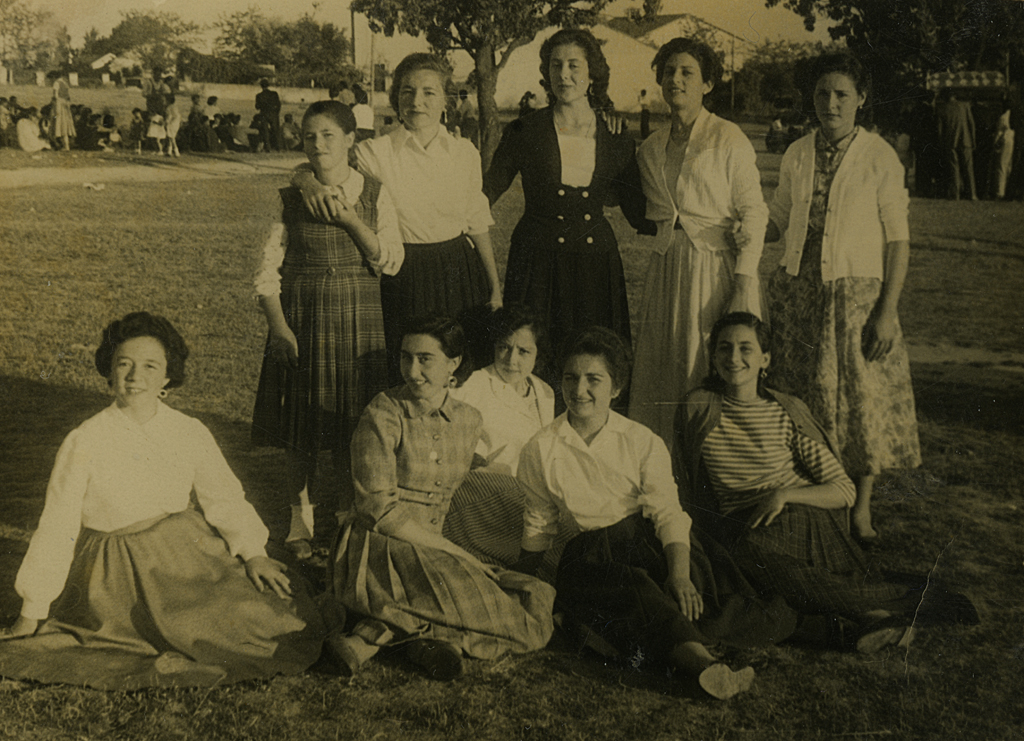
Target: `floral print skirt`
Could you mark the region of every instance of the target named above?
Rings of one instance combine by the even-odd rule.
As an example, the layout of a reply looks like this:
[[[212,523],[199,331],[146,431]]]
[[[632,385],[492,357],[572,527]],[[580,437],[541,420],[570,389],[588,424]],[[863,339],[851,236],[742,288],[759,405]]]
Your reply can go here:
[[[852,477],[876,474],[886,469],[913,468],[921,464],[915,408],[907,349],[900,329],[892,350],[880,361],[867,362],[862,351],[862,331],[880,296],[882,281],[872,278],[843,278],[827,283],[808,271],[792,277],[780,266],[769,282],[769,310],[774,330],[774,344],[770,370],[771,386],[801,398],[829,433],[836,437],[843,465]]]

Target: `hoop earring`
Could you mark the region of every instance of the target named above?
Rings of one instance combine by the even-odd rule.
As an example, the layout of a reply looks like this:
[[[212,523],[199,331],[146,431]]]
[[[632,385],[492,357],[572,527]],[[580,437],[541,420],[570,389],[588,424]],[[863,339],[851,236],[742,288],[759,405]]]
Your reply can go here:
[[[447,384],[448,388],[455,388],[457,385],[457,379],[455,375],[450,375]]]
[[[158,398],[163,399],[167,398],[168,394],[168,390],[166,388],[162,388],[157,394]]]

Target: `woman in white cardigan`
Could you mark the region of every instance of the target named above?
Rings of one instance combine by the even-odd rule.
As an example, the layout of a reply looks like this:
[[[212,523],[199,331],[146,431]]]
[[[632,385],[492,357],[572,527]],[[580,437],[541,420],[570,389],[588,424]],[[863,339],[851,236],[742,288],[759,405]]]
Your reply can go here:
[[[753,146],[739,127],[708,112],[702,101],[722,76],[722,66],[714,50],[695,39],[675,38],[660,48],[653,63],[664,98],[672,110],[671,126],[651,133],[637,153],[647,202],[647,217],[659,225],[645,285],[629,411],[630,418],[656,431],[671,448],[674,439],[673,428],[676,409],[687,392],[698,386],[708,371],[707,339],[716,320],[728,311],[746,311],[761,317],[761,302],[757,276],[768,212],[763,199]]]
[[[884,469],[917,467],[921,461],[907,353],[896,309],[909,265],[908,195],[904,185],[904,170],[895,151],[880,137],[858,126],[856,119],[870,92],[870,76],[855,57],[846,52],[821,55],[812,70],[815,109],[822,127],[794,143],[782,159],[779,185],[772,204],[768,240],[784,239],[785,253],[769,285],[770,305],[778,350],[772,385],[790,394],[799,394],[830,435],[835,434],[844,466],[857,483],[857,500],[851,512],[852,533],[865,545],[878,536],[871,523],[870,502],[875,476]]]

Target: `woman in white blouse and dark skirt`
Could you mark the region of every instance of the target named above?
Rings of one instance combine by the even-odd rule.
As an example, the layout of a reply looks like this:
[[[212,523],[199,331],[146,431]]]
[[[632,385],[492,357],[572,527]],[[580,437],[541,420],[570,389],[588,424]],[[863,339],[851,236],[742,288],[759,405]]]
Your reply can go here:
[[[580,532],[562,552],[556,577],[557,605],[571,625],[599,635],[614,651],[635,661],[665,666],[697,678],[704,691],[724,700],[750,687],[754,673],[749,666],[735,672],[712,656],[707,645],[757,646],[775,642],[791,636],[797,619],[781,600],[762,604],[724,552],[705,550],[690,534],[691,519],[681,508],[666,445],[653,431],[610,410],[610,403],[627,384],[632,354],[623,340],[605,327],[582,331],[566,352],[563,365],[562,390],[568,410],[526,444],[516,473],[527,497],[520,567],[531,574],[555,538],[560,520]]]
[[[501,290],[488,229],[493,222],[483,187],[479,153],[470,141],[453,137],[440,122],[451,95],[451,67],[441,58],[422,52],[407,56],[396,68],[389,98],[403,125],[382,137],[362,141],[354,147],[357,169],[383,182],[395,203],[405,248],[405,262],[397,275],[381,278],[381,297],[391,385],[402,382],[399,366],[401,327],[411,318],[434,314],[466,319],[484,307],[496,308],[502,304]],[[308,208],[328,222],[338,215],[329,191],[318,184],[307,167],[301,165],[293,181],[301,188]]]
[[[266,557],[267,531],[205,425],[163,404],[168,390],[183,384],[188,348],[168,320],[140,311],[108,325],[96,354],[96,367],[107,379],[116,401],[72,431],[61,445],[48,486],[43,512],[14,585],[23,600],[19,619],[1,632],[0,654],[0,676],[117,689],[163,686],[208,686],[305,670],[319,657],[324,631],[322,619],[302,586],[288,577],[283,564]],[[194,493],[201,511],[189,503]]]
[[[702,42],[688,38],[674,38],[659,49],[652,63],[665,100],[672,110],[671,125],[654,132],[641,146],[637,156],[647,202],[647,216],[659,225],[645,284],[629,410],[631,418],[653,429],[671,448],[674,415],[686,392],[698,386],[709,369],[705,346],[713,323],[727,310],[745,310],[761,316],[758,270],[768,218],[752,143],[738,126],[707,111],[702,102],[722,77],[722,66],[717,53]]]

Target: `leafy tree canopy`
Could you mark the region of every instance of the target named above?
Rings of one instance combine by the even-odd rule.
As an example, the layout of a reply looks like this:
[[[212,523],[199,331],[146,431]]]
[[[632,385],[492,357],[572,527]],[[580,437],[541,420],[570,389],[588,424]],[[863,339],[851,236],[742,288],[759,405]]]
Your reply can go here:
[[[168,68],[173,65],[178,54],[184,49],[193,45],[200,28],[197,24],[185,21],[173,13],[131,10],[123,13],[122,21],[113,28],[107,39],[97,39],[94,49],[102,49],[101,53],[136,56],[145,68],[157,66]]]
[[[37,66],[47,66],[54,61],[52,58],[66,35],[52,20],[52,15],[49,11],[36,9],[24,0],[0,0],[0,64],[10,67],[30,68]]]

